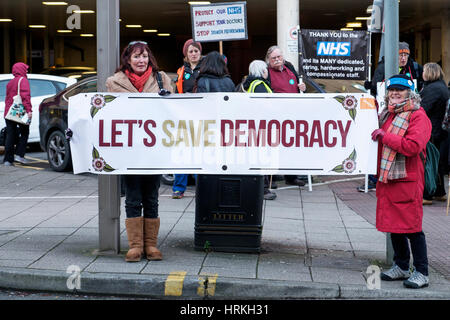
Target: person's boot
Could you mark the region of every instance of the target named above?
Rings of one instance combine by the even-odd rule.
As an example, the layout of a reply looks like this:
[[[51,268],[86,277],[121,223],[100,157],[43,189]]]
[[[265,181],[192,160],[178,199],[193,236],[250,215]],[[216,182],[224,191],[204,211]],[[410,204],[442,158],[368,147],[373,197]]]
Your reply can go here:
[[[125,261],[130,262],[140,262],[144,252],[144,243],[143,238],[144,226],[143,228],[144,221],[144,217],[137,217],[135,218],[127,218],[125,221],[126,228],[129,246],[129,249],[126,255]]]
[[[157,239],[159,231],[160,223],[160,218],[144,218],[144,248],[146,256],[148,260],[162,260],[162,256],[161,252],[157,248]]]

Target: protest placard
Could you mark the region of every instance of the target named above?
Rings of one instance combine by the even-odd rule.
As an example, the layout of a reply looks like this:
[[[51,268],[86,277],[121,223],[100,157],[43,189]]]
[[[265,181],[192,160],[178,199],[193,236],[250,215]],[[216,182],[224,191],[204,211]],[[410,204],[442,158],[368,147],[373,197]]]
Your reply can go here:
[[[367,78],[368,66],[367,51],[368,39],[368,35],[366,31],[352,31],[320,30],[302,29],[301,33],[304,51],[303,68],[308,76],[312,78],[323,79],[363,80]]]
[[[237,40],[245,40],[248,38],[247,29],[247,25],[246,2],[233,2],[229,3],[216,3],[205,5],[191,5],[192,36],[195,41],[202,42],[218,41]]]

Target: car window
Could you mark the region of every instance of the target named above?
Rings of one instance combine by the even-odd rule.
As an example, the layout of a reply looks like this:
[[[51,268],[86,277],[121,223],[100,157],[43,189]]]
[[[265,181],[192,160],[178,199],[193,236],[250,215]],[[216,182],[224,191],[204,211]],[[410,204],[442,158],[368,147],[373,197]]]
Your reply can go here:
[[[57,92],[56,88],[53,84],[52,81],[35,79],[29,79],[31,95],[31,97],[47,95],[55,95]]]
[[[52,81],[53,85],[56,87],[57,93],[65,89],[67,85],[66,83],[56,81]]]
[[[71,90],[64,94],[64,98],[67,100],[71,97],[80,93],[84,93],[95,92],[97,91],[97,84],[96,80],[92,80],[94,81],[90,81],[77,86]]]
[[[10,80],[3,80],[1,81],[0,82],[0,100],[2,103],[5,99],[6,95],[6,87],[7,85]]]

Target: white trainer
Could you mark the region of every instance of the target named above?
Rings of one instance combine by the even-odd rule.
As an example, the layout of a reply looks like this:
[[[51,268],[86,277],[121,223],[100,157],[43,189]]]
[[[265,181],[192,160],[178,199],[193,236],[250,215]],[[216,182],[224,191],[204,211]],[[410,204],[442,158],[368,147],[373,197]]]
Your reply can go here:
[[[424,275],[421,273],[415,270],[409,278],[403,282],[404,286],[408,288],[412,288],[416,289],[424,287],[427,287],[429,284],[429,277]]]
[[[408,279],[411,275],[410,271],[408,270],[403,270],[398,266],[395,263],[390,269],[385,272],[382,272],[380,275],[381,280],[389,281],[400,280]]]

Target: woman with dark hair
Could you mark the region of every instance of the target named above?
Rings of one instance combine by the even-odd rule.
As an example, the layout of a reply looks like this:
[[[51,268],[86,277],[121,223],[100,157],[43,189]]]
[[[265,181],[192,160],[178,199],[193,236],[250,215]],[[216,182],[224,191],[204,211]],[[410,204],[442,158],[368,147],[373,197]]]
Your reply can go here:
[[[426,63],[423,68],[423,72],[424,86],[420,93],[422,106],[426,112],[432,124],[432,132],[430,141],[433,143],[440,152],[438,171],[438,175],[436,181],[437,187],[434,194],[429,194],[424,191],[423,204],[426,205],[431,205],[433,199],[440,201],[446,201],[446,193],[444,180],[444,176],[447,172],[447,159],[446,144],[448,136],[448,132],[442,129],[442,124],[446,109],[447,102],[449,98],[448,89],[443,80],[444,76],[442,69],[437,63]]]
[[[199,75],[197,79],[196,90],[197,93],[208,92],[234,92],[235,86],[229,75],[229,73],[224,57],[220,53],[216,51],[212,51],[203,59]]]
[[[129,245],[129,250],[125,259],[128,262],[135,262],[140,261],[145,251],[148,260],[162,260],[162,253],[156,248],[160,222],[158,214],[158,193],[160,185],[160,175],[125,175],[126,196],[125,205],[126,213],[127,217],[125,221]],[[116,73],[106,81],[106,87],[109,92],[126,92],[135,93],[139,92],[156,93],[160,91],[158,80],[158,72],[162,81],[163,88],[168,91],[172,92],[171,80],[164,72],[160,72],[156,61],[146,42],[142,41],[132,41],[123,51],[121,57],[121,64]]]

